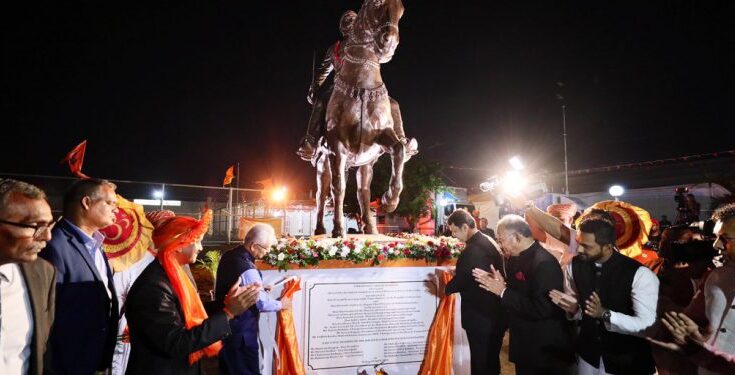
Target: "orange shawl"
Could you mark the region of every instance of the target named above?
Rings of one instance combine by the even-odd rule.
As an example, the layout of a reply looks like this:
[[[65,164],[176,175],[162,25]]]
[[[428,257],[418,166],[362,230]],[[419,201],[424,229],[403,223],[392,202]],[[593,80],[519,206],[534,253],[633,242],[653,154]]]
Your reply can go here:
[[[184,248],[199,240],[207,231],[212,219],[212,211],[207,209],[201,220],[183,216],[166,218],[157,225],[153,233],[153,240],[158,251],[157,258],[164,269],[180,302],[185,323],[187,330],[202,324],[208,317],[194,284],[180,263],[176,259],[177,250]],[[205,348],[189,354],[189,362],[191,366],[204,356],[211,357],[216,356],[222,347],[221,341],[217,341]]]

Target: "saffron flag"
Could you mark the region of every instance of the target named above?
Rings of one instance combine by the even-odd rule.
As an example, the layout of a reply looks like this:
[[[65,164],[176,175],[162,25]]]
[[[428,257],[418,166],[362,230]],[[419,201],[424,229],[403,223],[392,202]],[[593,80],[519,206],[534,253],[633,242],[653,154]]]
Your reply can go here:
[[[153,226],[146,217],[142,206],[129,201],[118,195],[118,208],[115,223],[99,231],[105,236],[104,243],[104,250],[109,260],[110,265],[116,273],[121,272],[125,270],[143,258],[147,252],[155,253],[151,236],[152,236]]]
[[[230,166],[226,171],[226,173],[223,182],[223,186],[229,185],[231,184],[234,177],[234,166]]]
[[[84,140],[70,151],[66,156],[60,163],[68,162],[69,167],[73,175],[77,176],[78,178],[85,179],[90,178],[81,172],[85,153],[87,140]]]

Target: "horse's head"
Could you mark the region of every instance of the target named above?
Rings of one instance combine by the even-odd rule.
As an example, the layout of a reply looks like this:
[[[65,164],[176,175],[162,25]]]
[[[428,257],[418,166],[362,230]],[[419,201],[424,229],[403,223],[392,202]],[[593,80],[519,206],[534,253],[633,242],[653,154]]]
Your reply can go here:
[[[378,57],[380,63],[385,63],[390,61],[399,43],[399,33],[398,24],[404,10],[401,0],[364,0],[363,4],[360,10],[352,32],[353,36],[357,41],[366,42],[371,41],[374,47],[374,52]]]

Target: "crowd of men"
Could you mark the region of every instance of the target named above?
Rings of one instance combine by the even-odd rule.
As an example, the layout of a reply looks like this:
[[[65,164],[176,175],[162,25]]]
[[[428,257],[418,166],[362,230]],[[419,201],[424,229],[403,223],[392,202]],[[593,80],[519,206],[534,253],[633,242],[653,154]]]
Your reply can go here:
[[[527,202],[523,216],[506,215],[498,223],[492,239],[485,222],[477,226],[472,214],[458,209],[446,221],[451,234],[466,243],[444,292],[462,294],[461,320],[469,342],[472,374],[498,374],[501,370],[499,355],[504,335],[510,333],[510,358],[519,374],[684,374],[735,373],[735,204],[724,205],[713,212],[715,244],[701,247],[701,230],[688,226],[671,226],[662,233],[659,252],[665,263],[655,272],[617,251],[615,219],[609,212],[597,209],[586,211],[575,228],[571,226],[571,207],[553,205],[545,212]],[[188,267],[202,249],[201,241],[211,222],[211,210],[198,219],[163,211],[148,213],[157,257],[139,275],[119,307],[111,269],[103,248],[101,229],[113,223],[117,209],[116,185],[106,180],[89,179],[76,181],[64,195],[63,214],[55,219],[43,191],[26,182],[0,178],[0,374],[93,374],[110,368],[120,313],[127,314],[132,350],[126,372],[132,374],[199,374],[202,358],[219,356],[221,373],[257,374],[261,372],[258,337],[258,314],[290,308],[292,301],[272,299],[255,264],[276,243],[273,228],[258,224],[248,232],[242,245],[225,253],[219,269],[215,303],[205,310]],[[724,262],[716,266],[712,259],[719,251]]]
[[[476,228],[474,218],[467,211],[457,210],[446,220],[453,236],[467,243],[457,262],[454,278],[444,287],[447,294],[459,292],[462,297],[462,326],[466,332],[470,349],[472,374],[500,374],[500,343],[507,327],[510,338],[509,360],[515,364],[517,374],[690,374],[735,373],[735,203],[724,205],[713,213],[715,243],[701,241],[702,232],[690,225],[668,227],[661,236],[660,253],[663,265],[657,268],[658,275],[637,261],[621,254],[616,245],[616,223],[614,216],[605,210],[593,209],[585,212],[574,229],[571,218],[577,213],[573,205],[551,205],[545,213],[528,201],[523,206],[524,216],[506,215],[498,223],[495,231],[497,242]],[[712,258],[722,252],[722,264],[717,268]]]
[[[0,374],[54,374],[91,375],[110,369],[118,331],[118,318],[124,311],[130,330],[131,352],[126,374],[200,374],[202,358],[220,356],[222,374],[260,374],[260,359],[258,355],[258,314],[263,311],[277,311],[291,306],[288,299],[276,300],[269,296],[254,262],[268,251],[276,240],[272,227],[258,224],[248,232],[244,244],[227,254],[228,261],[218,274],[220,281],[215,302],[211,308],[205,310],[188,266],[195,261],[202,248],[201,241],[211,222],[211,210],[200,219],[176,215],[169,211],[157,211],[146,215],[154,226],[152,237],[156,251],[156,260],[149,263],[133,284],[120,307],[113,281],[113,273],[103,248],[104,237],[100,230],[114,223],[117,210],[116,186],[107,180],[89,179],[75,181],[64,195],[62,215],[54,219],[45,194],[41,189],[25,182],[0,178]]]

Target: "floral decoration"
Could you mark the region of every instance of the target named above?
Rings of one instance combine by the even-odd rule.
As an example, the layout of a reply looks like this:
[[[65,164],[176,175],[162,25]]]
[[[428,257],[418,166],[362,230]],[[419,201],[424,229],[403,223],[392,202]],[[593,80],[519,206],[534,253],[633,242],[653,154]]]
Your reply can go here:
[[[286,270],[293,267],[317,266],[321,260],[341,260],[350,261],[356,264],[369,262],[373,265],[379,265],[382,261],[401,259],[424,260],[432,262],[457,258],[465,244],[451,237],[434,237],[415,234],[400,234],[394,236],[398,240],[387,242],[373,242],[369,240],[364,241],[354,238],[344,239],[340,238],[306,239],[284,238],[280,239],[263,259],[265,263],[282,270]]]

